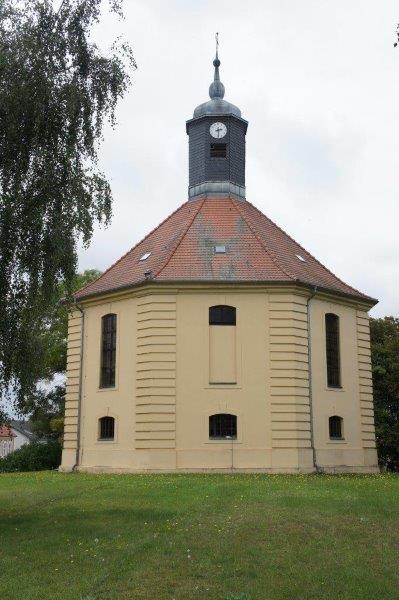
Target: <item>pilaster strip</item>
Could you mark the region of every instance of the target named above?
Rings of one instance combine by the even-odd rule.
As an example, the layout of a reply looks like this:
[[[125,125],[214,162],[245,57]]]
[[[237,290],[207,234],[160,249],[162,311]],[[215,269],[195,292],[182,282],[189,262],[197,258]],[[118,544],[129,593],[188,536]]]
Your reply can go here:
[[[152,449],[175,448],[176,365],[176,297],[169,295],[150,295],[138,299],[137,314],[136,391],[136,420],[135,443],[136,449]]]
[[[372,379],[371,363],[370,340],[369,317],[367,312],[357,310],[357,335],[358,359],[360,402],[361,431],[363,447],[368,448],[376,448],[375,439],[374,414]]]
[[[272,446],[276,448],[311,448],[310,430],[309,383],[308,354],[307,311],[306,298],[289,294],[273,295],[272,294],[269,303],[271,406]]]
[[[70,311],[68,319],[67,365],[66,372],[66,386],[65,409],[64,434],[64,440],[63,445],[64,449],[68,449],[77,450],[78,421],[79,384],[81,365],[81,337],[82,321],[81,314],[78,310]]]

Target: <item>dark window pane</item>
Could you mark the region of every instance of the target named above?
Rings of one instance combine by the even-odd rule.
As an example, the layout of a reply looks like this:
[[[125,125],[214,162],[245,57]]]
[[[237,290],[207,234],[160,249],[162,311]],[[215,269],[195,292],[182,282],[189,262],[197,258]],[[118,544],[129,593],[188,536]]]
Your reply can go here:
[[[329,418],[329,432],[330,438],[342,438],[342,418],[338,416],[333,416]]]
[[[225,439],[226,437],[230,437],[233,439],[237,439],[237,419],[236,415],[226,414],[217,414],[209,417],[209,439]]]
[[[236,308],[229,306],[222,305],[218,306],[214,306],[209,308],[209,325],[236,325]]]
[[[102,417],[100,420],[100,439],[114,439],[114,418],[110,417]]]
[[[339,316],[330,313],[325,315],[326,343],[327,378],[327,383],[329,387],[341,387],[340,364],[339,341]]]
[[[102,317],[102,330],[101,353],[101,366],[100,387],[115,387],[116,344],[117,322],[117,314],[109,314]]]
[[[214,143],[210,145],[210,157],[215,158],[226,158],[226,144],[220,143]]]

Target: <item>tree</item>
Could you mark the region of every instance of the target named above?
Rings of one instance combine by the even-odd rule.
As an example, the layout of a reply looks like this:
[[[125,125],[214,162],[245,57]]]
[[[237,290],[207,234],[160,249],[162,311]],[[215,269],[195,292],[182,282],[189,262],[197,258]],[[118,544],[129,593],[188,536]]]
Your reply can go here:
[[[29,422],[31,423],[33,433],[39,438],[50,439],[58,439],[62,436],[64,420],[65,394],[65,386],[57,386],[49,391],[38,390],[35,395],[31,397],[30,402],[26,402],[26,409],[30,414]]]
[[[374,395],[375,417],[377,446],[380,464],[390,470],[399,471],[399,318],[386,317],[381,319],[370,319],[372,368]]]
[[[62,434],[65,385],[52,385],[55,376],[64,374],[66,370],[67,352],[68,318],[70,307],[70,301],[66,296],[66,286],[60,282],[50,304],[44,310],[36,332],[35,342],[36,352],[36,362],[31,375],[34,385],[32,391],[21,400],[17,398],[14,407],[22,414],[30,416],[30,421],[37,424],[43,436],[48,436],[51,429]],[[101,275],[101,271],[94,269],[89,269],[75,276],[71,285],[71,291],[73,292],[83,287]],[[0,422],[7,421],[5,413],[0,411]],[[53,419],[60,419],[60,422],[49,423]],[[46,381],[47,385],[42,386]]]
[[[35,342],[36,350],[36,354],[39,359],[35,366],[35,383],[43,379],[51,379],[56,373],[64,373],[66,369],[68,322],[69,302],[67,286],[61,282],[58,285],[51,302],[47,305],[43,311],[41,321],[41,329],[36,331],[36,337]],[[71,293],[75,292],[97,278],[101,275],[101,271],[94,269],[90,269],[80,273],[76,274],[71,283]]]
[[[103,54],[90,38],[93,27],[101,18],[101,0],[65,0],[56,2],[52,0],[0,0],[0,341],[0,393],[11,389],[20,406],[33,391],[41,369],[43,348],[37,344],[38,332],[43,330],[49,306],[53,306],[61,284],[69,296],[73,286],[77,261],[77,243],[80,238],[86,246],[90,242],[95,222],[106,224],[110,221],[112,196],[109,184],[99,169],[97,155],[105,121],[115,126],[115,111],[118,100],[124,95],[130,83],[130,74],[135,65],[131,50],[127,44],[114,43],[109,54]],[[109,0],[110,10],[121,16],[121,0]]]

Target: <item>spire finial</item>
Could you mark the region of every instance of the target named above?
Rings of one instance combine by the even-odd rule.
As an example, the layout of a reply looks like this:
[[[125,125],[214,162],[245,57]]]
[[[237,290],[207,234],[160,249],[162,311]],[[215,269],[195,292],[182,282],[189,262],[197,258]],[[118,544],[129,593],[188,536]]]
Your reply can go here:
[[[211,99],[218,99],[218,98],[222,99],[224,96],[225,90],[224,86],[220,80],[219,71],[220,61],[218,56],[219,42],[219,34],[217,31],[215,35],[216,45],[216,56],[213,62],[215,69],[214,76],[214,80],[210,86],[209,90],[209,94]]]

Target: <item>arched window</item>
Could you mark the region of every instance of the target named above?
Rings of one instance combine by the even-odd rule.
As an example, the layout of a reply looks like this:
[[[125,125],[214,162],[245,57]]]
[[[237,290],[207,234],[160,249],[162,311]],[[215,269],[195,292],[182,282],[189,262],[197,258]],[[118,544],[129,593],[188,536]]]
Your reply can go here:
[[[331,416],[329,419],[329,435],[331,439],[342,439],[343,435],[342,434],[342,424],[343,420],[341,417],[337,416]]]
[[[237,419],[236,415],[228,414],[217,414],[209,416],[209,439],[224,439],[228,438],[235,439],[237,438]]]
[[[101,351],[101,365],[100,388],[115,387],[116,344],[117,326],[117,314],[108,314],[102,317],[102,328]]]
[[[114,417],[106,416],[99,419],[99,440],[114,440]]]
[[[223,305],[217,305],[209,308],[209,325],[236,325],[236,310],[234,307]]]
[[[340,357],[339,325],[339,316],[328,312],[325,316],[326,348],[327,376],[327,383],[328,387],[333,387],[337,388],[341,387]]]

